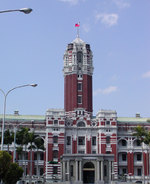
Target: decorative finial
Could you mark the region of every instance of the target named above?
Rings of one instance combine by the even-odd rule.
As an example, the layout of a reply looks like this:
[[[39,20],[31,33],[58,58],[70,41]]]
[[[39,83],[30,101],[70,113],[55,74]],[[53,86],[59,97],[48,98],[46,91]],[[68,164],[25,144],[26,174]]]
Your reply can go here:
[[[78,23],[76,23],[75,26],[77,29],[77,38],[79,38],[79,32],[80,22]]]

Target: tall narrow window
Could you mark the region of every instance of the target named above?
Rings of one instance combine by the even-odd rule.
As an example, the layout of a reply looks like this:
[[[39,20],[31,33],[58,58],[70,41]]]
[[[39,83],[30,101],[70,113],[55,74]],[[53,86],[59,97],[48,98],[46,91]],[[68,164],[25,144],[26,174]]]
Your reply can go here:
[[[53,139],[53,143],[58,143],[58,136],[54,136]]]
[[[78,145],[85,145],[85,137],[78,137]]]
[[[78,91],[82,91],[82,83],[78,83]]]
[[[92,145],[95,146],[96,144],[96,137],[92,137]]]
[[[77,59],[78,63],[82,63],[83,61],[83,54],[80,50],[77,54]]]
[[[82,97],[83,96],[79,95],[77,101],[78,99],[78,104],[82,104]]]
[[[110,144],[110,136],[107,136],[106,139],[106,144]]]
[[[67,136],[67,145],[71,145],[71,137],[69,136]]]

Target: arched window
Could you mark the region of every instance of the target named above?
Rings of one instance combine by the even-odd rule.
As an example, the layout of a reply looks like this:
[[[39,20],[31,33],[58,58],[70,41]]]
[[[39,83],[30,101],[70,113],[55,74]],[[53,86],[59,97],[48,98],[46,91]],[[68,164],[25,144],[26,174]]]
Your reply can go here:
[[[123,139],[122,142],[122,146],[127,146],[127,144],[126,140]]]
[[[83,121],[79,121],[81,122],[78,122],[77,127],[85,127],[85,123]]]
[[[83,54],[80,50],[77,54],[77,59],[78,63],[82,63],[83,61]]]

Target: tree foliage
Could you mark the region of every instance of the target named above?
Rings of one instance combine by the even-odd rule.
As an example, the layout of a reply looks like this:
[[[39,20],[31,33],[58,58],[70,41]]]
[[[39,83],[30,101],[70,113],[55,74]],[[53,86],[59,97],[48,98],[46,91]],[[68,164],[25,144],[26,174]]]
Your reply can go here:
[[[22,168],[18,166],[19,165],[15,163],[11,163],[7,172],[4,179],[4,183],[7,184],[16,184],[17,181],[21,179],[23,173],[23,169]]]
[[[0,180],[1,180],[6,184],[16,184],[17,181],[21,178],[23,173],[23,169],[22,168],[17,165],[19,164],[13,163],[12,162],[12,158],[10,154],[8,152],[4,151],[0,151]]]
[[[139,139],[137,140],[141,140],[139,141],[142,142],[149,146],[150,146],[150,132],[145,129],[145,128],[141,126],[137,126],[135,129],[135,133],[132,135],[135,136]]]

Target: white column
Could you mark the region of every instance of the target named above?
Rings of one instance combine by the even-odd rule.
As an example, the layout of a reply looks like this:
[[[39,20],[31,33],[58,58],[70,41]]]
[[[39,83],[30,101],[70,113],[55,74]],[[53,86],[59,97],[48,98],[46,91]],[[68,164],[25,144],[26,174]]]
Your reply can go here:
[[[63,181],[66,181],[66,179],[65,172],[66,174],[65,167],[65,161],[63,161]]]
[[[67,174],[66,172],[67,176],[67,180],[68,182],[70,178],[69,165],[69,161],[67,161]]]
[[[99,164],[99,160],[97,160],[97,181],[101,180],[100,179],[100,175]]]
[[[103,178],[103,173],[104,175],[103,171],[104,167],[103,169],[103,161],[101,161],[101,181],[105,180]]]
[[[63,162],[61,162],[61,179],[63,182]]]
[[[75,180],[78,181],[78,161],[76,159],[76,175]]]
[[[79,161],[79,179],[81,182],[82,178],[82,161]]]

